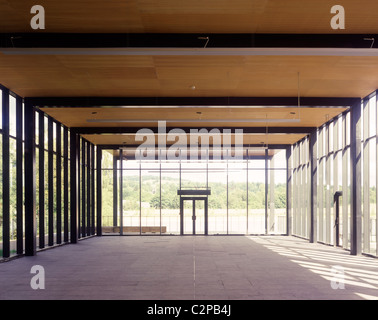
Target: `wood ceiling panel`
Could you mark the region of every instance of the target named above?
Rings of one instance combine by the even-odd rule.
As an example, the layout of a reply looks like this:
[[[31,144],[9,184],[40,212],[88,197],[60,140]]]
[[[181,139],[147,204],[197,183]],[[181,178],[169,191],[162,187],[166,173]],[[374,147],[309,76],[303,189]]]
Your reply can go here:
[[[288,33],[378,33],[378,2],[370,0],[345,0],[341,3],[346,11],[346,30],[333,30],[330,26],[330,8],[337,3],[330,0],[292,0],[288,1],[276,0],[208,0],[183,1],[171,0],[111,0],[103,1],[97,0],[67,1],[53,0],[39,0],[38,4],[43,5],[46,11],[46,32],[128,32],[132,33],[145,32],[165,33],[170,32],[195,33]],[[31,16],[30,11],[31,7],[36,4],[34,0],[0,0],[0,31],[5,32],[31,32],[30,23]]]
[[[378,88],[378,57],[260,57],[186,57],[120,56],[56,56],[52,55],[40,56],[6,56],[0,53],[0,83],[22,96],[113,96],[117,97],[138,96],[186,96],[200,97],[215,96],[265,96],[269,97],[280,96],[298,96],[298,71],[300,74],[300,92],[302,97],[364,97]],[[190,89],[194,85],[196,90]]]
[[[347,109],[341,108],[295,108],[40,108],[45,112],[68,127],[117,127],[122,126],[143,128],[146,127],[157,127],[158,121],[171,121],[166,125],[170,127],[251,127],[281,126],[296,127],[318,127]],[[279,121],[271,123],[263,122],[253,122],[254,119],[300,119],[300,122],[291,122]],[[193,120],[193,122],[177,122],[171,120],[189,120]],[[122,120],[142,120],[137,122],[122,122]],[[206,122],[206,120],[219,120],[219,122]],[[152,120],[155,122],[143,122],[143,120]],[[104,122],[104,120],[110,120],[110,122]],[[200,116],[198,112],[202,113]]]

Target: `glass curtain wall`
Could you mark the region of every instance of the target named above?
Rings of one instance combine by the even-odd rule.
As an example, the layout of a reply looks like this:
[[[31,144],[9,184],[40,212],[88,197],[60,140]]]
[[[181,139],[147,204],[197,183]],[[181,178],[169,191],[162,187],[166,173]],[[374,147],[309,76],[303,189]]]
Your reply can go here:
[[[309,237],[308,222],[309,224],[310,208],[309,206],[310,202],[310,175],[309,167],[310,169],[309,156],[309,138],[307,137],[293,146],[293,176],[292,183],[293,197],[292,201],[293,205],[293,235],[294,235],[308,239]]]
[[[208,234],[286,234],[286,150],[275,150],[270,153],[266,161],[263,155],[256,156],[252,152],[248,160],[223,159],[195,160],[134,160],[130,150],[123,150],[124,157],[121,165],[118,154],[120,150],[103,150],[102,165],[102,211],[103,233],[108,234],[137,235],[144,234],[180,234],[180,197],[176,191],[181,190],[199,190],[210,189],[212,194],[208,196]],[[195,201],[197,233],[202,233],[205,225],[204,201]],[[188,225],[192,223],[191,216],[194,204],[189,201],[184,201],[185,210],[188,222],[183,225]],[[268,189],[269,195],[265,195]]]
[[[377,246],[377,171],[377,98],[376,93],[364,99],[362,105],[362,144],[361,148],[362,152],[362,185],[361,189],[362,195],[362,251],[367,254],[378,255]]]
[[[287,176],[286,167],[286,150],[279,150],[272,156],[268,162],[269,166],[268,171],[268,204],[267,208],[268,216],[268,234],[286,234],[286,188],[287,190],[286,183]]]
[[[318,242],[333,245],[337,243],[346,249],[350,248],[350,165],[350,112],[341,115],[317,130],[317,201],[316,205],[317,223],[317,236]],[[293,164],[292,194],[293,230],[294,235],[309,239],[311,207],[311,172],[309,152],[310,144],[309,138],[307,137],[293,146],[292,160]],[[340,195],[338,203],[336,200],[336,195]],[[338,220],[336,216],[337,208],[339,212]],[[338,229],[335,227],[338,223]]]
[[[70,183],[69,165],[70,161],[68,129],[36,108],[35,113],[35,149],[36,169],[35,173],[36,183],[36,212],[37,248],[41,249],[49,246],[53,246],[70,240],[69,231],[69,217],[70,201],[69,197]],[[24,146],[25,140],[24,120],[25,106],[22,99],[4,87],[0,86],[0,179],[1,183],[0,194],[0,259],[24,253],[25,243],[25,150]],[[93,172],[86,176],[94,176],[94,168]],[[92,208],[92,203],[86,202]],[[87,185],[84,190],[88,191]],[[95,219],[87,217],[92,221]],[[87,147],[91,146],[87,142]]]

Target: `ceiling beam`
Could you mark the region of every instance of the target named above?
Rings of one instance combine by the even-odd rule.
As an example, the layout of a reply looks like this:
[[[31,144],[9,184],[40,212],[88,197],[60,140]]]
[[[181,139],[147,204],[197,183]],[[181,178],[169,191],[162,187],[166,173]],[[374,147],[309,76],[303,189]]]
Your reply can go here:
[[[192,107],[211,106],[228,107],[226,106],[241,107],[253,106],[268,107],[298,107],[298,97],[26,97],[27,102],[35,107],[44,108],[52,107],[53,108],[73,107],[90,108],[101,108],[128,107],[133,106],[137,107],[141,106],[162,107],[172,106],[173,107],[188,106]],[[345,98],[315,97],[300,97],[300,108],[310,108],[342,108],[349,107],[362,100],[356,97]]]
[[[250,34],[246,33],[240,34],[231,34],[225,33],[221,34],[177,33],[0,33],[0,48],[205,48],[248,48],[358,48],[363,49],[378,48],[378,41],[373,42],[368,39],[378,39],[378,35],[374,34]]]
[[[81,134],[135,134],[142,128],[136,127],[73,127],[69,129]],[[268,134],[309,134],[317,129],[313,127],[268,127]],[[227,129],[233,131],[239,130],[243,130],[243,134],[267,134],[267,127],[226,127],[224,128],[217,128],[222,132]],[[190,134],[192,130],[199,130],[204,129],[210,131],[215,128],[190,128],[180,127],[185,133]],[[153,133],[158,134],[158,128],[154,127],[144,128],[143,129],[151,130]],[[175,128],[166,127],[166,132],[168,132]]]

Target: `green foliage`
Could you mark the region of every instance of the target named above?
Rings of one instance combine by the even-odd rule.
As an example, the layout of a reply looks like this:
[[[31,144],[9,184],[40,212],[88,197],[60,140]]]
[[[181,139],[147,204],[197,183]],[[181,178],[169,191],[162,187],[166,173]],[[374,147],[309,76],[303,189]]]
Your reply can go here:
[[[155,175],[147,175],[142,173],[142,189],[140,195],[139,184],[139,175],[126,176],[123,183],[123,192],[124,196],[123,207],[123,211],[139,211],[139,200],[141,196],[142,203],[148,203],[151,208],[160,209],[160,200],[162,209],[179,209],[179,197],[177,193],[179,186],[177,179],[167,177],[163,177],[160,185],[159,176]],[[230,182],[228,188],[228,209],[245,209],[247,205],[247,188],[246,183],[240,182]],[[219,182],[208,183],[211,191],[209,198],[209,209],[227,209],[227,185]],[[248,187],[248,204],[250,209],[265,209],[265,184],[249,182]],[[109,169],[109,174],[103,174],[103,215],[108,216],[113,216],[113,206],[112,202],[113,198],[112,173]],[[275,208],[279,209],[286,208],[286,184],[276,184],[274,190]],[[183,180],[182,184],[186,186],[198,187],[195,183]],[[161,188],[161,198],[160,195],[160,186]]]

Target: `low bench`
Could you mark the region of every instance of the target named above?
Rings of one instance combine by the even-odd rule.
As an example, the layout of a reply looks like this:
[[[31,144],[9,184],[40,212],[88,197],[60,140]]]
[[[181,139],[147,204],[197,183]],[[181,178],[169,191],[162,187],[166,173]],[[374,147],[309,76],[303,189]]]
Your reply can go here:
[[[141,228],[138,226],[124,226],[123,228],[123,232],[126,233],[140,233],[140,231],[143,233],[161,233],[165,233],[168,231],[166,230],[166,226],[162,226],[160,230],[160,226],[142,226]],[[104,233],[120,233],[120,227],[118,226],[114,227],[110,226],[111,227],[102,227],[103,234]]]

